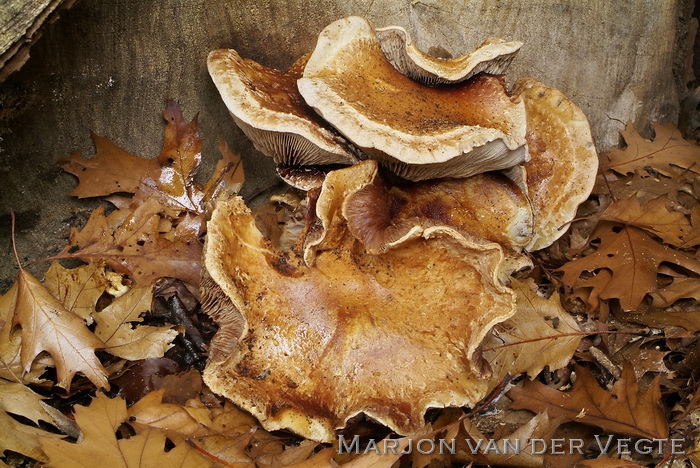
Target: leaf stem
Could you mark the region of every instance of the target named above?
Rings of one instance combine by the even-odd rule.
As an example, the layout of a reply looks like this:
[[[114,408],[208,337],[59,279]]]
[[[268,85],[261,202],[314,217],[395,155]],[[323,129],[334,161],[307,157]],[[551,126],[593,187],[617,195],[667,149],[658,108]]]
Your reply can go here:
[[[14,210],[10,208],[11,228],[11,237],[12,245],[17,264],[20,270],[22,270],[22,265],[18,253],[16,245],[15,230],[16,219],[15,215]]]
[[[590,332],[586,331],[563,333],[555,335],[523,340],[513,343],[508,343],[501,345],[483,349],[484,352],[489,351],[493,351],[499,349],[522,344],[565,337],[570,336],[584,336],[602,334],[624,334],[644,336],[642,333],[636,332],[629,332],[613,330],[611,331],[592,331]]]

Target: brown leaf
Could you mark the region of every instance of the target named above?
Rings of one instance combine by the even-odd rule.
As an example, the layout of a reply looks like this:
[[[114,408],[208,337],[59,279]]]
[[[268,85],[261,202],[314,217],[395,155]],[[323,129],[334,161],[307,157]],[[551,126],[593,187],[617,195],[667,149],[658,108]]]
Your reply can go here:
[[[505,437],[495,440],[487,437],[473,425],[469,419],[463,420],[463,426],[468,436],[468,450],[460,453],[460,461],[467,462],[481,463],[481,458],[486,457],[490,464],[500,466],[525,467],[541,467],[544,463],[544,455],[541,451],[542,447],[533,445],[532,439],[545,440],[551,439],[562,420],[552,420],[546,412],[541,412],[528,422]],[[511,447],[519,448],[519,450],[512,449]]]
[[[693,299],[700,302],[700,278],[690,278],[680,277],[674,279],[672,283],[659,289],[657,292],[652,294],[653,299],[652,304],[653,307],[666,307],[671,305],[681,299]]]
[[[105,276],[104,267],[101,263],[94,263],[71,269],[64,268],[57,262],[53,262],[45,275],[44,282],[46,287],[69,311],[85,320],[88,324],[92,323],[92,317],[97,301],[107,288],[108,282]]]
[[[685,246],[684,236],[689,234],[692,228],[688,218],[682,213],[675,211],[670,211],[666,205],[666,197],[659,197],[641,205],[637,197],[633,196],[625,200],[615,201],[610,204],[604,212],[600,215],[600,219],[623,223],[643,229],[659,237],[666,243],[676,246]]]
[[[616,363],[621,364],[626,361],[630,362],[633,366],[635,376],[638,380],[647,372],[654,372],[668,375],[670,371],[666,366],[664,359],[668,351],[661,350],[659,346],[646,345],[647,340],[640,337],[626,344],[618,344],[618,342],[628,338],[623,335],[612,335],[610,338],[610,347],[614,348],[620,345],[620,349],[615,349],[611,356]]]
[[[60,438],[62,436],[20,423],[5,412],[0,411],[0,456],[7,450],[10,450],[40,461],[44,462],[48,460],[40,444],[39,437],[42,436],[47,438]]]
[[[123,192],[137,194],[158,199],[161,204],[177,211],[202,212],[201,201],[204,194],[192,181],[201,161],[201,153],[202,141],[198,134],[196,116],[188,125],[184,120],[179,104],[171,100],[163,112],[163,116],[167,122],[164,132],[163,148],[157,159],[145,159],[126,152],[105,138],[92,134],[96,147],[96,156],[86,160],[76,151],[69,157],[60,161],[63,169],[79,177],[79,184],[70,194],[80,198],[102,196]]]
[[[171,99],[162,115],[167,122],[164,133],[163,149],[157,158],[160,168],[160,173],[156,179],[158,191],[167,195],[167,203],[193,213],[202,212],[200,203],[203,196],[201,189],[193,185],[192,181],[201,161],[202,140],[198,133],[197,115],[189,124],[185,122],[180,105]]]
[[[36,393],[26,386],[22,384],[0,380],[0,410],[17,415],[23,416],[38,425],[40,420],[46,422],[63,429],[69,428],[72,424],[72,420],[59,411],[42,401],[45,398]]]
[[[93,212],[82,231],[72,230],[69,243],[56,257],[69,258],[79,258],[87,262],[105,261],[106,265],[121,273],[130,275],[135,282],[147,285],[162,277],[174,277],[193,284],[198,284],[200,273],[200,263],[202,248],[195,234],[187,224],[175,228],[170,240],[161,235],[158,228],[160,219],[159,212],[161,208],[156,199],[149,199],[132,211],[126,212],[122,210],[111,213],[109,217],[105,217],[102,205]]]
[[[73,151],[69,157],[59,161],[63,169],[79,177],[79,185],[68,194],[81,198],[103,196],[119,192],[135,193],[144,179],[152,176],[159,171],[159,165],[157,160],[140,158],[121,149],[104,137],[92,134],[96,149],[96,155],[89,159],[83,158],[79,151]]]
[[[581,339],[581,335],[570,336],[581,331],[576,322],[561,306],[559,295],[555,293],[548,299],[539,296],[535,291],[537,287],[532,279],[522,280],[511,279],[511,287],[516,293],[516,314],[509,319],[496,325],[483,343],[484,356],[493,369],[493,379],[499,383],[509,373],[514,376],[526,371],[532,379],[546,366],[556,369],[566,366],[571,358]]]
[[[104,343],[105,350],[116,356],[130,360],[135,360],[162,357],[167,350],[172,346],[171,342],[179,333],[170,326],[155,327],[136,324],[142,321],[141,315],[150,309],[153,296],[153,287],[135,287],[116,299],[101,311],[94,314],[96,324],[95,333]]]
[[[610,281],[603,285],[594,283],[592,293],[603,299],[619,299],[623,310],[635,310],[646,295],[657,291],[657,269],[662,262],[680,266],[700,275],[700,261],[684,253],[659,244],[642,230],[629,226],[621,226],[608,222],[600,222],[594,231],[590,239],[600,239],[600,245],[593,253],[576,259],[564,265],[558,270],[564,272],[563,281],[568,287],[575,288],[581,285],[580,278],[584,271],[595,272],[607,268],[612,274]]]
[[[132,437],[117,439],[116,430],[128,417],[125,402],[119,397],[111,399],[100,393],[92,401],[89,407],[75,406],[75,418],[83,433],[82,440],[76,444],[41,437],[41,444],[49,459],[48,467],[94,467],[98,460],[100,465],[112,468],[132,468],[158,466],[168,467],[172,466],[185,467],[209,467],[212,463],[188,445],[183,443],[166,452],[166,437],[163,432],[155,430],[146,430]]]
[[[150,393],[140,400],[128,410],[130,422],[138,432],[147,429],[157,429],[165,431],[171,436],[176,434],[183,438],[198,437],[219,432],[209,428],[213,425],[208,409],[166,403],[162,403],[163,389]]]
[[[204,193],[204,201],[214,200],[221,195],[227,197],[238,193],[243,185],[245,179],[243,165],[240,156],[234,154],[223,140],[219,140],[218,149],[222,156],[215,166],[212,176],[203,189]]]
[[[684,140],[679,130],[671,124],[665,125],[654,123],[655,138],[651,140],[643,139],[630,124],[621,133],[627,145],[625,148],[613,148],[610,155],[610,160],[606,168],[621,174],[628,174],[636,171],[643,175],[650,175],[646,168],[650,167],[667,176],[672,177],[680,173],[684,170],[690,170],[700,175],[700,147],[694,143]]]
[[[98,387],[110,388],[106,378],[106,371],[95,355],[95,350],[104,346],[101,340],[88,329],[83,320],[66,309],[39,280],[24,270],[20,270],[14,295],[14,301],[7,301],[14,312],[13,324],[21,325],[21,362],[24,372],[29,371],[33,361],[42,351],[48,351],[55,361],[59,386],[67,388],[76,372],[81,372]],[[15,287],[7,293],[12,294]]]
[[[546,411],[553,417],[561,416],[569,420],[599,427],[607,432],[645,438],[668,438],[668,427],[661,402],[660,381],[658,376],[644,392],[640,391],[631,365],[627,363],[624,368],[622,377],[614,384],[610,392],[601,387],[588,369],[577,366],[576,371],[578,377],[572,391],[560,392],[536,381],[525,381],[523,386],[514,388],[507,395],[513,400],[512,409],[526,409],[539,413]]]
[[[55,437],[63,437],[23,423],[9,416],[8,413],[21,416],[30,420],[38,425],[40,420],[54,425],[70,432],[72,421],[57,410],[42,401],[43,397],[37,394],[24,385],[0,380],[0,457],[5,450],[11,450],[41,461],[48,461],[41,449],[38,436]]]
[[[700,314],[697,309],[689,312],[679,312],[671,310],[657,310],[645,312],[644,314],[618,314],[620,319],[626,321],[640,323],[656,329],[665,329],[668,335],[668,328],[673,327],[680,327],[692,333],[700,332]]]

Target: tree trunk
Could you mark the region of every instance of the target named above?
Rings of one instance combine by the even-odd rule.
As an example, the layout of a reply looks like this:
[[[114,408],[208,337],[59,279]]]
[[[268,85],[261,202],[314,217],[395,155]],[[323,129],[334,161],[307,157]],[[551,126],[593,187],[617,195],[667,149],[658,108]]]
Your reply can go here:
[[[654,120],[668,122],[678,119],[679,101],[693,75],[688,59],[694,37],[693,1],[687,0],[632,0],[623,2],[566,0],[541,2],[517,0],[247,0],[216,1],[192,0],[85,0],[62,14],[61,20],[47,27],[24,67],[0,85],[0,195],[3,207],[12,207],[18,214],[18,247],[25,258],[35,259],[50,254],[63,244],[68,233],[67,218],[80,214],[84,204],[64,196],[76,183],[56,166],[56,161],[75,148],[92,155],[91,130],[105,136],[134,154],[152,157],[159,152],[163,122],[158,113],[169,96],[180,100],[189,119],[199,110],[201,133],[205,139],[203,172],[208,173],[217,157],[215,146],[219,136],[244,155],[247,177],[244,194],[254,193],[274,181],[273,164],[254,150],[234,124],[206,72],[206,54],[214,48],[236,48],[241,54],[269,66],[283,68],[313,48],[318,34],[331,21],[350,15],[366,16],[376,26],[400,25],[407,28],[422,50],[445,50],[455,56],[465,53],[491,35],[525,42],[507,73],[510,82],[529,75],[566,93],[589,117],[597,148],[603,152],[619,142],[618,131],[630,120],[642,131]],[[0,245],[9,246],[8,217],[0,214]],[[14,271],[7,254],[0,265],[4,287]],[[60,2],[46,0],[27,3],[53,5]]]

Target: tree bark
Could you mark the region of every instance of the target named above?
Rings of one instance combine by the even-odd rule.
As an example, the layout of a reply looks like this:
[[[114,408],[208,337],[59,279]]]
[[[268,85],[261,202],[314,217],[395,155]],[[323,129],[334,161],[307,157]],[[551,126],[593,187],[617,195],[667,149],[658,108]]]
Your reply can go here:
[[[241,54],[269,66],[283,68],[314,47],[317,35],[331,21],[350,15],[366,16],[376,26],[400,25],[407,28],[422,50],[445,50],[455,56],[466,53],[491,35],[525,42],[507,73],[509,82],[528,75],[561,90],[585,112],[589,119],[597,147],[602,152],[619,142],[618,131],[630,120],[641,130],[648,129],[651,121],[672,122],[678,118],[679,100],[692,76],[688,58],[693,39],[692,0],[632,0],[623,2],[566,0],[540,2],[515,0],[233,0],[85,0],[62,14],[60,21],[46,27],[25,66],[0,85],[0,196],[2,207],[12,207],[18,214],[18,246],[25,258],[35,259],[52,253],[64,243],[71,215],[81,217],[84,204],[64,196],[76,183],[56,166],[56,161],[75,148],[92,155],[91,129],[135,154],[152,157],[159,153],[163,123],[159,115],[167,97],[175,97],[183,104],[187,119],[200,112],[200,130],[205,139],[203,172],[208,174],[217,158],[215,146],[219,136],[244,156],[247,177],[244,195],[253,193],[275,181],[272,162],[255,151],[234,125],[206,71],[206,54],[214,48],[236,48]],[[9,247],[8,216],[0,215],[0,246]],[[0,266],[5,285],[14,271],[7,254]]]

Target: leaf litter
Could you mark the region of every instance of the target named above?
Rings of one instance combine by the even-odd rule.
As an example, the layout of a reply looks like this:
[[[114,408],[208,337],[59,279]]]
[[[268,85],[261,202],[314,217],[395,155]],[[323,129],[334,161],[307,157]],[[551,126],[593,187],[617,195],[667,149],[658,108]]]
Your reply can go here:
[[[518,297],[518,314],[493,328],[481,348],[491,366],[497,390],[476,408],[448,408],[428,413],[426,428],[417,436],[400,438],[361,418],[347,431],[361,435],[361,451],[340,454],[338,444],[321,444],[283,432],[269,433],[251,416],[208,391],[200,376],[215,326],[199,312],[197,289],[205,222],[217,197],[239,192],[244,179],[241,161],[220,141],[221,157],[210,180],[202,186],[193,180],[202,157],[196,117],[187,123],[178,104],[171,101],[163,113],[166,122],[162,152],[153,159],[134,156],[95,134],[96,155],[88,159],[75,152],[60,162],[65,170],[77,176],[80,183],[69,195],[102,198],[105,204],[95,209],[82,230],[73,228],[68,245],[55,257],[42,282],[22,269],[14,286],[0,297],[0,450],[5,464],[38,463],[57,467],[92,466],[97,458],[109,466],[173,466],[358,467],[482,465],[509,466],[632,466],[697,462],[700,445],[697,371],[700,361],[698,293],[700,282],[700,200],[698,174],[699,146],[683,139],[675,127],[655,125],[656,138],[644,139],[629,126],[622,134],[627,146],[611,151],[590,201],[579,209],[582,216],[556,244],[535,255],[536,268],[528,279],[511,282]],[[299,230],[299,197],[292,192],[257,210],[256,223],[277,240]],[[670,453],[668,444],[642,454],[600,449],[599,433],[614,447],[627,440],[682,438],[683,453]],[[538,453],[532,441],[584,441],[581,454]],[[454,444],[454,452],[400,452],[418,441]],[[488,448],[509,443],[524,447],[517,453],[502,453]],[[67,269],[56,260],[82,259],[82,266]]]

